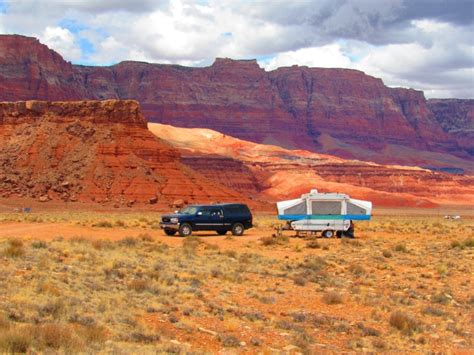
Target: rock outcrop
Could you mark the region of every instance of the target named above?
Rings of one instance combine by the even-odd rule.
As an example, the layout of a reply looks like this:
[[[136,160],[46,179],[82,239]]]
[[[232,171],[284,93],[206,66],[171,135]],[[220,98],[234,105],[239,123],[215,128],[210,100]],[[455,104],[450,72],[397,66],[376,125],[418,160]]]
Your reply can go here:
[[[120,205],[132,205],[137,202],[166,204],[178,198],[184,198],[189,201],[212,201],[234,199],[237,193],[210,180],[180,162],[180,155],[178,151],[149,132],[146,121],[141,113],[138,102],[129,100],[125,101],[110,100],[104,101],[56,102],[33,101],[0,103],[0,197],[20,197],[33,198],[43,201],[53,200],[110,202]]]
[[[355,70],[312,68],[294,66],[266,72],[253,60],[216,59],[213,65],[203,68],[191,68],[175,65],[150,64],[141,62],[124,62],[108,67],[76,66],[66,62],[56,53],[32,38],[17,36],[0,35],[0,100],[37,99],[45,100],[118,99],[134,99],[139,101],[147,120],[183,127],[199,127],[208,128],[246,140],[290,148],[296,148],[382,163],[394,163],[442,168],[457,168],[473,172],[472,151],[468,136],[445,128],[445,117],[425,99],[422,92],[408,89],[386,87],[381,80]]]

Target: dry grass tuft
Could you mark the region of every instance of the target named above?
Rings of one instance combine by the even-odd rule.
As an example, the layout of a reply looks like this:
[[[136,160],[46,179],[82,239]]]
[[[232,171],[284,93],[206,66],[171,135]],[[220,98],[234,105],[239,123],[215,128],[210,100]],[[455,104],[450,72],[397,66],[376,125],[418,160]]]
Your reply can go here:
[[[405,334],[411,334],[416,331],[420,329],[420,325],[418,321],[412,316],[400,311],[397,311],[391,314],[389,322],[391,326],[399,330]]]
[[[8,242],[8,247],[3,251],[4,256],[11,258],[17,258],[22,257],[25,253],[24,247],[22,241],[18,239],[10,239]]]
[[[322,297],[323,302],[329,305],[332,305],[339,304],[343,303],[343,298],[341,294],[336,291],[327,291],[329,292],[325,292]]]

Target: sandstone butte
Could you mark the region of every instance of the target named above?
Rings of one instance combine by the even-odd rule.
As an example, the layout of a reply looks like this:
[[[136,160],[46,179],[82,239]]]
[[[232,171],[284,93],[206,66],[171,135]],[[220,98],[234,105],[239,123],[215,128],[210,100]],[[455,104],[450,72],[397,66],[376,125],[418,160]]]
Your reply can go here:
[[[167,204],[177,199],[185,199],[189,201],[227,201],[240,197],[236,192],[209,179],[180,162],[180,152],[148,131],[146,121],[140,111],[138,102],[130,100],[109,100],[103,101],[55,102],[33,101],[0,103],[0,198],[31,198],[43,201],[51,200],[101,202],[132,206],[137,202]]]
[[[473,155],[474,141],[473,131],[474,100],[426,100],[422,92],[411,89],[386,87],[381,80],[355,70],[314,68],[292,66],[266,72],[253,60],[218,59],[209,67],[200,68],[127,61],[108,67],[97,67],[73,65],[35,39],[16,35],[0,35],[0,101],[32,100],[134,99],[140,102],[144,114],[148,121],[169,124],[174,126],[209,128],[248,141],[335,155],[346,158],[372,161],[384,164],[412,165],[456,172],[474,173]]]

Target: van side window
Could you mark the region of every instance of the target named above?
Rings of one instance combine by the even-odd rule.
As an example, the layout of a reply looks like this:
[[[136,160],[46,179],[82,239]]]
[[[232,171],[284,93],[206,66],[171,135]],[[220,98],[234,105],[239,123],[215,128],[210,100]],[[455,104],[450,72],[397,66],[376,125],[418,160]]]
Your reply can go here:
[[[209,217],[211,214],[211,210],[207,208],[203,208],[199,210],[198,215],[204,216],[205,217]]]
[[[218,209],[214,209],[210,211],[210,216],[214,217],[218,217],[222,216],[222,211]]]

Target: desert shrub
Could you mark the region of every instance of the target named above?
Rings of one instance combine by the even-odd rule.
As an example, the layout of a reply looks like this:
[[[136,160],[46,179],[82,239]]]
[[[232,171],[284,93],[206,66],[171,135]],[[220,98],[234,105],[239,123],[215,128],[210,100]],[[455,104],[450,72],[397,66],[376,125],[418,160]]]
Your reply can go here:
[[[58,319],[62,317],[66,312],[66,306],[63,300],[62,299],[58,299],[56,300],[50,301],[43,305],[38,307],[38,313],[42,316],[51,316],[55,319]]]
[[[446,294],[440,293],[439,294],[435,294],[431,296],[431,302],[441,304],[447,304],[450,302],[450,298],[445,295]]]
[[[307,317],[305,313],[295,313],[291,314],[292,317],[295,322],[304,322],[307,318]]]
[[[36,329],[35,333],[35,339],[40,343],[42,347],[56,349],[63,349],[67,352],[76,351],[83,347],[83,344],[76,334],[74,330],[68,325],[59,324],[53,323],[47,323]]]
[[[153,238],[150,234],[146,233],[142,233],[138,235],[138,239],[140,239],[145,242],[153,242]]]
[[[316,240],[311,240],[306,243],[306,247],[312,249],[316,249],[321,248],[321,247],[320,243]]]
[[[129,340],[139,343],[151,344],[156,342],[160,340],[160,338],[159,334],[142,331],[136,331],[132,333],[131,333],[129,337]]]
[[[237,259],[237,252],[234,250],[226,250],[224,253],[224,255],[228,256],[230,258]]]
[[[107,221],[100,221],[91,225],[93,226],[92,227],[108,228],[112,228],[113,226],[113,224],[111,222]]]
[[[18,239],[10,239],[8,242],[8,246],[4,251],[4,256],[11,258],[17,258],[22,257],[25,253],[25,252],[22,241]]]
[[[336,291],[328,291],[323,294],[322,299],[323,302],[329,305],[340,304],[343,302],[343,298],[341,294]]]
[[[429,315],[438,316],[436,317],[441,317],[447,314],[439,308],[435,308],[430,306],[428,306],[423,309],[423,313]]]
[[[137,245],[138,241],[136,238],[130,237],[126,237],[118,241],[118,243],[120,246],[129,247],[133,247]]]
[[[282,245],[288,244],[289,243],[289,239],[288,236],[280,235],[276,236],[274,236],[264,237],[260,238],[260,242],[261,242],[263,246]]]
[[[358,264],[351,264],[349,267],[349,271],[353,274],[357,276],[360,276],[366,274],[366,271],[364,267]]]
[[[113,243],[110,241],[109,240],[97,239],[98,240],[93,240],[91,243],[92,247],[97,250],[109,249],[113,249]]]
[[[149,288],[149,284],[147,280],[139,279],[135,279],[137,280],[133,280],[128,284],[128,288],[137,292],[142,292],[148,289]]]
[[[16,328],[3,331],[0,331],[0,352],[3,353],[13,353],[11,354],[26,353],[31,346],[33,341],[33,337],[29,333],[22,329]]]
[[[413,317],[401,311],[397,311],[392,313],[389,320],[389,324],[393,327],[397,329],[406,334],[411,334],[415,331],[419,330],[420,326],[418,321]]]
[[[203,243],[201,239],[199,237],[193,236],[188,236],[190,237],[186,237],[183,242],[183,249],[186,253],[191,254],[192,254],[196,253],[197,249],[199,246],[199,245]]]
[[[401,252],[405,253],[408,252],[408,251],[405,245],[403,244],[397,244],[394,248],[395,251],[397,252]]]
[[[302,275],[296,275],[293,279],[294,283],[299,286],[305,286],[307,281],[305,277]]]
[[[90,324],[92,325],[83,326],[79,329],[78,333],[79,333],[81,337],[86,343],[87,344],[100,344],[104,343],[107,339],[107,330],[105,327],[98,325],[94,324]]]
[[[387,346],[384,340],[382,339],[377,338],[372,340],[372,345],[377,349],[382,350],[387,348]]]
[[[469,248],[473,248],[474,246],[474,238],[472,237],[468,238],[463,242],[463,244],[464,246]]]
[[[386,258],[388,258],[392,257],[392,254],[390,250],[384,250],[382,253],[382,255]]]
[[[224,347],[236,347],[240,346],[240,341],[236,336],[232,335],[223,335],[219,336],[219,338],[220,341]]]
[[[10,327],[10,323],[9,321],[4,315],[0,314],[0,332],[4,330],[9,328]]]
[[[35,249],[43,249],[47,248],[47,243],[43,241],[34,241],[31,243],[31,247]]]
[[[309,256],[304,259],[304,261],[302,265],[301,265],[304,269],[308,269],[312,271],[319,271],[325,268],[326,264],[325,260],[321,257],[317,256]]]
[[[314,338],[303,329],[301,329],[301,330],[297,332],[293,339],[293,343],[297,346],[302,349],[306,349],[308,348],[310,344],[314,343]]]
[[[116,222],[115,220],[115,226],[120,227],[126,227],[126,223],[125,222],[121,220],[117,220]]]

